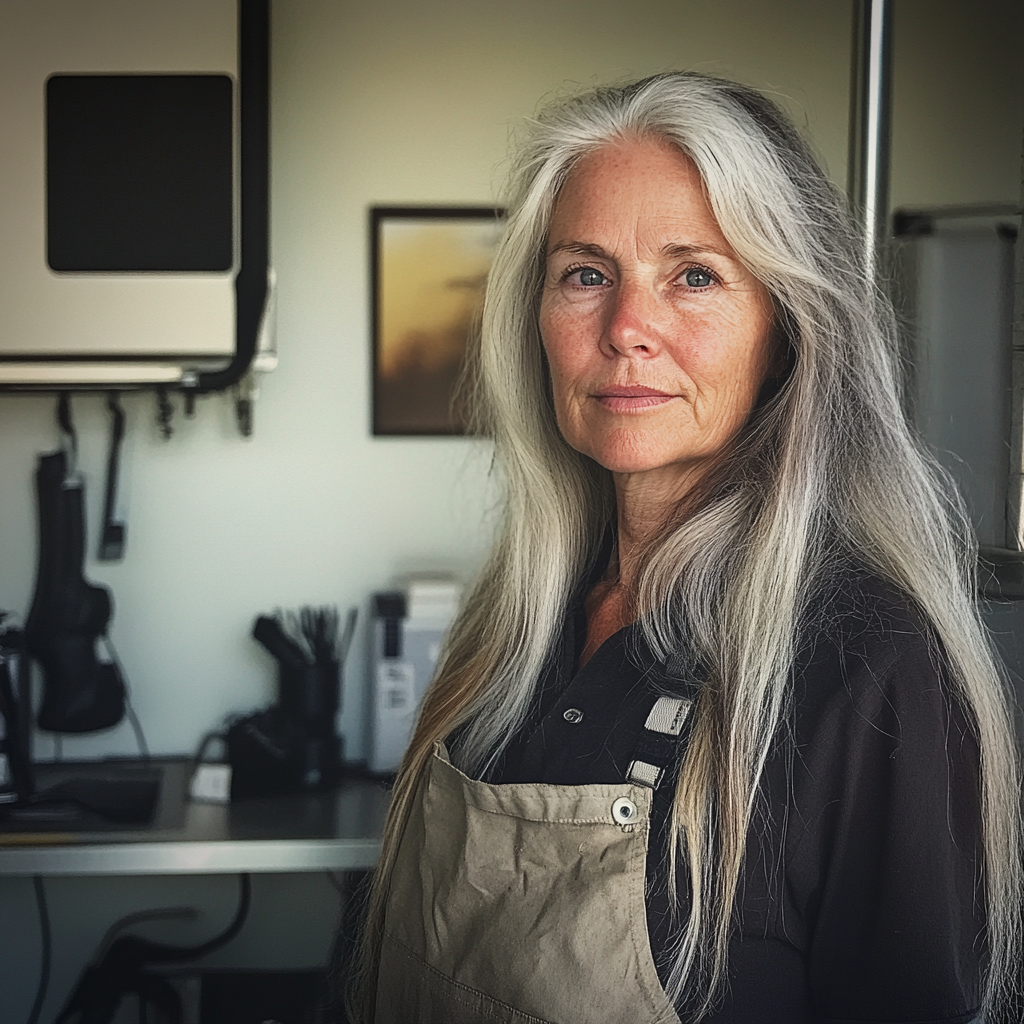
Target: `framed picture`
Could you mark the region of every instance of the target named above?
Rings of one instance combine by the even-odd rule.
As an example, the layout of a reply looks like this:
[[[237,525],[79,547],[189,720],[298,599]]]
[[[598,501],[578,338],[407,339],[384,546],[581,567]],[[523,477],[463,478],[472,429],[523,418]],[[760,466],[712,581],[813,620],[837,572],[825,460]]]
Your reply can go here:
[[[375,207],[371,208],[373,371],[373,435],[454,435],[466,433],[465,419],[453,401],[469,338],[478,329],[485,282],[502,229],[502,211],[485,207]]]

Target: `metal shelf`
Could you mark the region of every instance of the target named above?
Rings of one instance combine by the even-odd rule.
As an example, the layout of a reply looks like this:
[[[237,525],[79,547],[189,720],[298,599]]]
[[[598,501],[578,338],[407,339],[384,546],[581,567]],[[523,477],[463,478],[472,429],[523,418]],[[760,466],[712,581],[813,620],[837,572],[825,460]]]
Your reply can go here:
[[[274,873],[369,869],[376,862],[389,795],[381,783],[363,779],[347,780],[334,792],[247,800],[228,805],[186,803],[185,796],[190,760],[165,761],[161,801],[152,827],[112,832],[31,831],[26,823],[0,825],[0,876],[208,874],[250,872]]]

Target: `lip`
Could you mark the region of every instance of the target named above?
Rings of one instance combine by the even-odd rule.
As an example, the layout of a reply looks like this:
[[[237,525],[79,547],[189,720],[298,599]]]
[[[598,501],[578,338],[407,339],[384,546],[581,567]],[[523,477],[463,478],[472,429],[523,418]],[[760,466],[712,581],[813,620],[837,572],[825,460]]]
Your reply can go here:
[[[644,411],[664,404],[679,396],[648,387],[636,385],[613,385],[602,389],[592,396],[609,411],[624,413]]]

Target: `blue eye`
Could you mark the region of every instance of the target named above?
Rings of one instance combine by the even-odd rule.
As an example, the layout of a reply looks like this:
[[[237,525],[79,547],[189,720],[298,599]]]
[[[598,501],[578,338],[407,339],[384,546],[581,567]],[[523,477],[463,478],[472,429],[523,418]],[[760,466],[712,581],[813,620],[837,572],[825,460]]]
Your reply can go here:
[[[687,285],[694,288],[705,288],[709,286],[713,283],[713,279],[709,272],[700,268],[691,268],[685,272],[684,279]]]
[[[590,267],[584,267],[577,271],[580,284],[586,287],[598,286],[606,282],[605,276],[597,269]]]

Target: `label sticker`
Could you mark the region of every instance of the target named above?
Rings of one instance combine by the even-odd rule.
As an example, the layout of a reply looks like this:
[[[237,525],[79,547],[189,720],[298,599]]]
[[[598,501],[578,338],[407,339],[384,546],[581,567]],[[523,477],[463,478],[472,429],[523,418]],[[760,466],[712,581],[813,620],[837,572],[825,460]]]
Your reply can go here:
[[[402,717],[413,713],[415,706],[415,667],[411,662],[395,660],[384,660],[377,664],[377,701],[379,713],[385,717]]]

